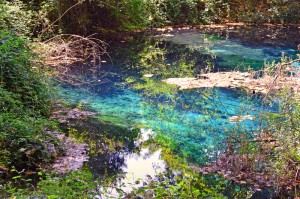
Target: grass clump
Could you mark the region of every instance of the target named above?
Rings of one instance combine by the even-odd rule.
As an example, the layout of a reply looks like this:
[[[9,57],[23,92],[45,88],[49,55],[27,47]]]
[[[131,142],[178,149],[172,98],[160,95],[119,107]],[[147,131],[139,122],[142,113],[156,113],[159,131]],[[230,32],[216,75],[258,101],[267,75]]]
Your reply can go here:
[[[94,198],[96,187],[96,182],[94,182],[93,177],[90,171],[84,170],[80,171],[70,172],[66,175],[60,178],[53,176],[49,176],[44,180],[39,183],[36,190],[29,195],[42,198],[44,197],[56,199],[54,198]]]

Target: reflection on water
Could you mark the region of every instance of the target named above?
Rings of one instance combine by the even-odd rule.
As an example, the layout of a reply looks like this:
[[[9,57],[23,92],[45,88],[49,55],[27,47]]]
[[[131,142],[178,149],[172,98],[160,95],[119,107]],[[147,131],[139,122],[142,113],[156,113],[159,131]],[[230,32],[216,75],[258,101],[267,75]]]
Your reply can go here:
[[[184,91],[176,90],[176,93],[151,95],[150,88],[146,96],[142,91],[138,92],[131,89],[126,89],[120,92],[109,95],[93,95],[75,90],[65,90],[65,95],[73,99],[83,100],[88,98],[90,107],[94,110],[99,112],[103,116],[117,115],[119,118],[114,122],[123,123],[121,118],[135,122],[156,132],[161,139],[170,138],[179,152],[189,161],[196,163],[204,161],[208,152],[212,152],[217,149],[215,140],[220,140],[220,138],[226,136],[225,132],[236,126],[235,124],[227,120],[233,116],[240,115],[256,115],[261,108],[260,103],[255,100],[249,101],[238,92],[224,89],[215,89],[211,90],[199,89]],[[255,121],[249,120],[244,120],[239,126],[251,129],[255,128]],[[105,117],[103,119],[110,119]]]
[[[283,27],[273,26],[275,27],[267,26],[250,26],[246,27],[234,27],[215,29],[202,29],[200,33],[212,34],[222,38],[223,39],[229,39],[234,41],[238,41],[240,43],[245,46],[250,46],[254,48],[260,48],[269,47],[277,49],[295,49],[299,42],[299,28],[295,27]]]
[[[166,164],[161,158],[161,150],[156,151],[151,153],[148,149],[143,148],[139,154],[129,154],[124,157],[124,165],[122,166],[124,174],[120,176],[118,181],[115,186],[118,188],[122,188],[122,191],[129,194],[132,190],[137,189],[146,185],[153,181],[158,180],[156,174],[161,173],[166,171]],[[103,195],[102,198],[114,198],[112,197],[120,198],[120,194],[116,188],[111,188],[106,192],[106,196]]]
[[[287,45],[286,46],[264,45],[259,44],[253,45],[245,45],[244,38],[234,39],[230,39],[230,31],[229,31],[226,39],[216,35],[203,34],[197,31],[190,32],[182,33],[177,33],[173,35],[168,35],[162,34],[157,37],[161,39],[175,44],[183,45],[189,48],[189,49],[193,49],[203,54],[211,55],[215,58],[213,60],[217,71],[218,70],[227,70],[233,69],[246,70],[250,68],[258,69],[262,67],[265,61],[270,62],[275,60],[279,60],[283,53],[288,56],[295,58],[297,53],[296,45],[297,47],[297,40],[292,47]],[[223,35],[220,32],[219,35]],[[255,40],[257,38],[252,38]]]
[[[111,197],[122,198],[118,191],[119,187],[125,193],[129,193],[134,189],[147,185],[152,182],[159,180],[159,174],[167,171],[168,169],[165,161],[161,159],[161,149],[153,149],[143,146],[143,144],[155,136],[153,131],[143,128],[138,131],[137,135],[134,129],[128,129],[125,127],[120,128],[116,126],[105,123],[101,125],[94,123],[94,119],[83,122],[81,121],[76,121],[79,128],[78,136],[73,134],[74,136],[83,138],[90,146],[90,158],[88,164],[90,169],[96,178],[103,180],[103,175],[107,179],[113,178],[112,179],[113,186],[106,191],[102,191],[107,194],[101,196],[104,198],[113,198]],[[99,187],[100,193],[103,187]],[[86,129],[90,130],[87,133]]]
[[[279,59],[282,51],[292,56],[297,52],[291,48],[292,41],[285,46],[281,39],[277,49],[275,40],[267,40],[273,42],[272,45],[261,45],[260,43],[250,42],[244,29],[244,38],[237,36],[240,30],[233,30],[224,37],[223,31],[201,32],[173,33],[173,35],[163,35],[152,37],[136,36],[123,43],[111,44],[111,56],[114,62],[114,67],[102,65],[102,70],[107,70],[107,74],[100,84],[88,89],[89,93],[80,89],[65,86],[62,90],[62,95],[68,99],[77,103],[87,102],[85,106],[100,113],[99,119],[106,122],[102,129],[93,129],[91,124],[86,128],[98,133],[84,135],[90,144],[91,148],[89,165],[94,174],[99,176],[118,173],[125,179],[136,180],[148,174],[153,175],[158,171],[164,171],[166,164],[160,157],[160,150],[150,152],[147,148],[140,148],[142,140],[137,139],[138,133],[129,128],[137,126],[150,129],[156,133],[156,139],[169,144],[170,148],[188,162],[198,164],[205,163],[219,148],[218,143],[222,143],[223,138],[233,129],[245,129],[252,133],[258,126],[258,114],[262,109],[258,96],[250,98],[238,91],[223,89],[197,89],[182,91],[174,86],[162,83],[161,78],[193,76],[211,70],[226,70],[242,65],[245,69],[249,66],[253,68],[260,68],[265,60]],[[243,121],[238,124],[231,121],[238,115],[245,116]],[[117,124],[119,128],[104,126],[110,123]],[[275,33],[264,33],[272,35],[276,37]]]
[[[139,154],[131,154],[127,155],[125,163],[126,167],[124,165],[123,169],[126,174],[123,181],[121,182],[130,185],[127,189],[124,189],[124,191],[132,190],[134,188],[140,187],[146,184],[147,182],[147,177],[149,178],[153,178],[159,173],[163,173],[166,169],[166,163],[162,160],[161,159],[161,150],[158,150],[154,152],[150,152],[149,149],[145,148],[141,150]]]
[[[236,28],[190,30],[172,31],[165,33],[157,34],[153,37],[145,37],[142,35],[135,35],[125,43],[119,43],[118,41],[111,43],[111,55],[116,66],[121,66],[125,76],[134,72],[134,75],[143,74],[153,74],[157,72],[159,77],[163,76],[163,78],[189,76],[195,75],[201,72],[201,69],[211,69],[211,65],[214,65],[213,71],[238,69],[245,70],[249,68],[260,69],[266,61],[280,60],[283,51],[288,56],[296,58],[297,49],[300,39],[299,29],[286,28],[254,27],[238,27]]]

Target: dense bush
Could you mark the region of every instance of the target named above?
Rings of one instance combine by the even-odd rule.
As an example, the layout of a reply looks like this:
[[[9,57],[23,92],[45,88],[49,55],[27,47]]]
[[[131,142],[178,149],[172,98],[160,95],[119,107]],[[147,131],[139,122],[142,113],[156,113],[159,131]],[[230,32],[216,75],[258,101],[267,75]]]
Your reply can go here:
[[[300,23],[300,15],[299,10],[300,2],[296,0],[285,1],[273,0],[268,1],[248,0],[244,1],[238,0],[156,0],[149,1],[139,0],[105,0],[81,1],[69,0],[65,1],[49,0],[39,1],[35,2],[31,1],[12,1],[0,0],[0,27],[1,29],[13,32],[21,36],[30,36],[49,37],[54,33],[70,33],[82,35],[87,35],[95,33],[107,35],[117,31],[131,30],[170,25],[192,25],[231,22],[264,23]]]
[[[25,41],[15,36],[10,35],[6,33],[7,34],[0,34],[0,40],[2,43],[0,46],[0,79],[2,90],[5,89],[8,93],[5,94],[19,101],[14,103],[21,103],[24,107],[23,111],[32,111],[33,114],[43,115],[44,116],[49,114],[50,98],[50,88],[48,85],[47,78],[43,77],[39,72],[41,65],[39,65],[35,55],[31,51],[27,45]],[[1,104],[0,110],[6,109],[12,105],[12,109],[17,107],[10,103],[13,103],[4,99]]]
[[[297,174],[300,168],[300,135],[299,131],[300,123],[300,112],[299,95],[293,93],[293,88],[282,91],[279,95],[276,96],[280,102],[278,114],[268,114],[266,120],[270,129],[275,135],[277,147],[275,147],[274,152],[275,155],[271,164],[274,170],[277,175],[276,177],[284,176],[293,178],[298,181],[300,178],[300,176]]]
[[[24,40],[7,33],[1,33],[0,36],[0,167],[0,175],[14,174],[9,172],[14,167],[18,170],[33,170],[38,167],[41,162],[48,162],[53,159],[55,154],[49,152],[49,145],[54,146],[58,146],[58,141],[45,131],[46,128],[51,128],[53,125],[47,118],[50,112],[51,106],[50,87],[44,76],[39,72],[40,67],[36,58]]]
[[[30,117],[26,116],[22,117],[17,117],[16,114],[9,114],[11,113],[4,114],[0,113],[0,128],[1,132],[0,137],[0,164],[10,170],[13,166],[18,170],[35,170],[38,166],[39,168],[41,163],[49,162],[54,159],[55,154],[51,154],[49,150],[48,145],[54,142],[56,146],[59,142],[50,135],[43,131],[45,127],[51,127],[51,123],[45,119],[37,119]]]
[[[25,35],[29,35],[31,29],[33,25],[34,25],[32,20],[33,16],[33,12],[29,10],[26,9],[26,5],[20,1],[18,0],[12,2],[1,0],[0,1],[0,29],[3,30],[14,32],[16,34],[24,36]]]
[[[0,30],[9,32],[17,35],[24,38],[31,39],[38,36],[47,37],[51,36],[53,31],[54,27],[50,26],[51,21],[49,18],[55,19],[58,17],[52,15],[55,6],[54,2],[50,1],[42,1],[38,3],[31,1],[24,1],[18,0],[12,1],[0,0]]]

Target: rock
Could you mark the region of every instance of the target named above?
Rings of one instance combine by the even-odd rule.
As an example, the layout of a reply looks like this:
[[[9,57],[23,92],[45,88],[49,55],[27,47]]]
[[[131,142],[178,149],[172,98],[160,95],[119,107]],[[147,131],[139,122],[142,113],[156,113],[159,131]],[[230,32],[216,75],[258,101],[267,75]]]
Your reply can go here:
[[[146,74],[142,76],[145,77],[150,78],[154,76],[154,74]]]
[[[245,80],[245,78],[241,77],[237,77],[233,78],[233,80]]]
[[[88,160],[87,149],[87,144],[81,143],[74,143],[70,138],[65,136],[64,134],[60,134],[56,131],[50,132],[52,131],[48,131],[48,133],[53,135],[61,141],[64,146],[65,150],[65,154],[66,155],[57,157],[53,164],[48,164],[46,167],[54,170],[55,172],[63,174],[67,172],[72,170],[75,171],[81,169],[84,163]],[[50,144],[47,144],[47,148],[48,154],[52,156],[56,154],[57,155],[56,149],[52,143],[48,143]]]
[[[255,117],[250,115],[246,115],[244,116],[233,116],[228,119],[229,122],[240,122],[248,119],[249,120],[253,120],[254,118]]]
[[[75,109],[58,110],[52,112],[51,118],[58,119],[59,119],[60,123],[67,123],[68,121],[68,119],[86,119],[84,118],[96,115],[96,113],[88,111],[81,110],[77,108],[73,108]]]
[[[48,158],[55,157],[57,156],[57,152],[53,143],[47,143],[46,146],[46,154]]]

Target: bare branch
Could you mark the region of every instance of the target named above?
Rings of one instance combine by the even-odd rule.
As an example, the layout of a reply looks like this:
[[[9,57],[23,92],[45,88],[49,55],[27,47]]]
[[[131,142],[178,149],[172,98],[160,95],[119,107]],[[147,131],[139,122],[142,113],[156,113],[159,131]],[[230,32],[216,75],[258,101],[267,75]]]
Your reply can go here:
[[[47,40],[42,43],[44,56],[46,59],[46,64],[55,69],[58,74],[57,77],[58,81],[76,86],[80,86],[94,84],[98,84],[100,79],[105,75],[100,69],[103,56],[107,57],[111,63],[111,59],[106,50],[108,44],[98,39],[92,37],[93,35],[86,37],[81,36],[77,35],[65,34],[61,34],[63,35],[58,35]]]

